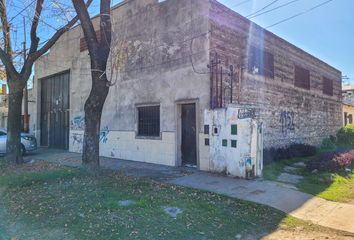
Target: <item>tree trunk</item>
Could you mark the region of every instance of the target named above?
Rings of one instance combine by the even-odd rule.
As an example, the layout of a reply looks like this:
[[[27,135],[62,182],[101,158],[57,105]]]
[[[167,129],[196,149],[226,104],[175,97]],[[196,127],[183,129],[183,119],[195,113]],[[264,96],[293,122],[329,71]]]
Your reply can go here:
[[[21,115],[22,109],[23,89],[22,84],[10,84],[11,80],[9,80],[8,108],[7,131],[7,142],[6,147],[7,151],[6,156],[6,161],[12,164],[22,164],[23,160],[21,150],[22,147],[21,142]],[[19,80],[14,80],[17,81]]]
[[[100,133],[101,117],[104,104],[109,91],[109,87],[107,84],[107,79],[106,74],[102,75],[103,74],[96,71],[92,73],[92,81],[93,85],[89,96],[85,104],[85,130],[83,146],[83,154],[82,158],[83,164],[86,169],[91,172],[97,172],[99,169],[99,153]]]
[[[91,64],[92,85],[90,94],[85,104],[85,130],[83,146],[83,152],[82,159],[84,167],[88,170],[94,173],[98,172],[100,163],[99,158],[100,128],[100,124],[103,107],[109,91],[109,83],[106,74],[106,67],[110,51],[111,41],[111,31],[112,27],[110,9],[111,0],[100,0],[100,41],[97,37],[96,32],[87,9],[83,0],[72,0],[76,11],[78,15],[88,48]]]

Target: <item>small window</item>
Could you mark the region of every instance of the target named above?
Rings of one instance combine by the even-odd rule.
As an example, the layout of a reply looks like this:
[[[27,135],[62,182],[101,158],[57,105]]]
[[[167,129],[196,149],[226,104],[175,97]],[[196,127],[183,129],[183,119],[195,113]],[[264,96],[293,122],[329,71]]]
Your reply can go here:
[[[349,124],[353,124],[353,116],[354,115],[350,114],[348,116],[348,122]]]
[[[333,96],[333,81],[330,79],[324,77],[323,80],[323,94],[330,95],[328,96]]]
[[[231,140],[231,147],[233,148],[237,148],[237,140]]]
[[[149,137],[159,137],[160,135],[160,106],[145,106],[143,107],[138,107],[138,136]]]
[[[231,135],[237,135],[237,125],[231,125]]]
[[[209,134],[209,125],[204,125],[204,134]]]
[[[222,145],[223,147],[227,147],[228,145],[228,140],[227,139],[223,139],[222,141]]]
[[[301,67],[297,66],[295,66],[295,86],[301,88],[309,90],[310,88],[310,74],[309,70],[307,70]]]
[[[252,46],[250,49],[248,65],[248,71],[251,73],[271,78],[274,78],[274,55],[268,52]]]

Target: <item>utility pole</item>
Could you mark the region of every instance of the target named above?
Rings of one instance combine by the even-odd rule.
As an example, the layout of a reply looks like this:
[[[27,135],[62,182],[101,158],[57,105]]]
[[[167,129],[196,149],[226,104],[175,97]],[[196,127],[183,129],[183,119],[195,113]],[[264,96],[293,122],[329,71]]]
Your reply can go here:
[[[28,105],[28,93],[27,82],[26,85],[24,89],[24,114],[23,116],[24,132],[27,133],[29,132],[29,122]],[[25,60],[26,62],[26,24],[25,17],[23,17],[24,33],[23,51],[24,62]]]

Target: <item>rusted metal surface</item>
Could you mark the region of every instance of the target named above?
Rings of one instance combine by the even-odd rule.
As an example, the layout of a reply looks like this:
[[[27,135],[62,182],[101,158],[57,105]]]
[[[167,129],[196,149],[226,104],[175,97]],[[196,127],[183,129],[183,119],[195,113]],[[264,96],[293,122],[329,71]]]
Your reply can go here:
[[[234,103],[234,92],[235,82],[239,82],[239,77],[238,70],[236,73],[234,65],[228,65],[229,70],[225,70],[224,66],[219,58],[219,56],[216,52],[207,67],[210,69],[210,109],[222,108],[226,108],[229,103]],[[225,93],[228,91],[229,95]]]

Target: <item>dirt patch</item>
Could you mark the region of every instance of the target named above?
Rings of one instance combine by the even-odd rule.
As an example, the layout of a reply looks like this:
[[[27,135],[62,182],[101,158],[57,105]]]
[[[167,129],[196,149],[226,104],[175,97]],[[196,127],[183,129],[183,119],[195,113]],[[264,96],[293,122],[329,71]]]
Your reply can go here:
[[[279,229],[267,235],[262,238],[264,240],[280,240],[278,239],[287,240],[325,240],[329,239],[344,240],[350,240],[354,239],[354,234],[347,233],[334,231],[329,229],[327,230],[323,229],[318,231],[313,231],[305,230],[302,228],[295,228],[293,229]]]
[[[6,166],[4,170],[4,171],[1,172],[0,175],[1,176],[18,173],[31,172],[38,172],[46,170],[57,170],[61,168],[61,165],[57,164],[55,164],[45,161],[33,161],[35,162],[30,162],[15,166],[11,165]]]

